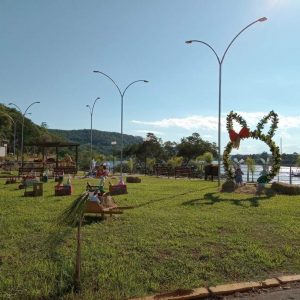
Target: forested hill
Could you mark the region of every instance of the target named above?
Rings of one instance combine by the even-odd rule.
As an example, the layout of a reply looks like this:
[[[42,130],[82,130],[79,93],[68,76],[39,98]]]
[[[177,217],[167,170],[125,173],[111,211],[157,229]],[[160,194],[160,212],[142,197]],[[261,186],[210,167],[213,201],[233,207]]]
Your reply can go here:
[[[112,149],[115,151],[119,149],[121,144],[121,134],[116,132],[110,132],[95,130],[93,130],[93,149],[94,149],[104,154],[112,154]],[[76,142],[83,146],[90,146],[90,129],[71,130],[49,129],[49,132],[53,134],[61,137],[69,141]],[[123,138],[124,146],[143,142],[142,137],[123,134]],[[115,140],[117,143],[115,146],[110,143]]]

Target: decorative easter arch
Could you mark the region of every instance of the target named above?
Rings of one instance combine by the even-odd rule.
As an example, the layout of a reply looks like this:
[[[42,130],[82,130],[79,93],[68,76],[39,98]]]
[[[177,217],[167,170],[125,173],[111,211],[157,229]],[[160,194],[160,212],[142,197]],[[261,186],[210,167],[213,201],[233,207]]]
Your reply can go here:
[[[230,164],[230,154],[233,148],[239,148],[240,140],[242,139],[251,138],[258,139],[266,143],[269,147],[273,157],[273,161],[271,169],[265,177],[265,182],[269,182],[276,176],[279,171],[280,167],[281,157],[279,148],[272,139],[276,130],[278,126],[278,115],[272,110],[268,115],[264,116],[258,124],[254,131],[250,131],[245,120],[238,114],[232,111],[227,115],[227,124],[226,126],[229,133],[230,140],[226,146],[223,155],[223,162],[225,171],[228,179],[233,181],[234,177],[234,173],[233,169]],[[233,129],[233,119],[242,126],[242,128],[239,133],[235,132]],[[271,119],[271,125],[269,130],[267,134],[261,133],[265,125]]]

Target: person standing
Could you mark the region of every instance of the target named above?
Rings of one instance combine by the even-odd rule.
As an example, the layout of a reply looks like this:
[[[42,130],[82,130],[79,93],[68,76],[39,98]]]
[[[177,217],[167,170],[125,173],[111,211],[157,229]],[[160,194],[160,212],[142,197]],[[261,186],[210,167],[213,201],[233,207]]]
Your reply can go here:
[[[241,169],[240,166],[238,166],[235,171],[235,181],[237,186],[241,186],[243,182],[243,180],[242,175],[244,174]]]

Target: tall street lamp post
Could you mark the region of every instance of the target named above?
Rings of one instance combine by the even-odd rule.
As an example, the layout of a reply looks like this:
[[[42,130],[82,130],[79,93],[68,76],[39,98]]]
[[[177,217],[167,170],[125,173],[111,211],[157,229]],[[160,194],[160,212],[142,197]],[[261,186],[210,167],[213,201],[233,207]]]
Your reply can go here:
[[[90,105],[87,105],[85,106],[89,108],[91,120],[90,121],[91,125],[90,134],[90,165],[92,171],[92,162],[93,158],[92,149],[92,133],[93,127],[92,129],[93,123],[93,117],[94,107],[96,103],[100,98],[98,96],[94,101],[93,106],[92,104],[92,108]]]
[[[115,156],[114,145],[118,144],[117,143],[116,141],[112,141],[111,143],[112,147],[113,162],[113,173],[114,175],[115,163]]]
[[[218,114],[218,186],[220,186],[220,179],[221,159],[221,94],[222,74],[222,65],[227,52],[233,43],[241,33],[245,31],[248,28],[258,22],[263,22],[267,20],[267,17],[263,17],[256,20],[245,27],[234,37],[227,47],[222,57],[220,58],[214,49],[211,45],[203,41],[199,40],[189,40],[185,43],[190,44],[194,42],[202,43],[211,49],[216,57],[219,64],[219,93]]]
[[[123,172],[122,174],[123,168],[123,101],[125,93],[130,86],[138,82],[143,82],[147,83],[150,81],[144,80],[138,80],[134,81],[127,85],[127,86],[123,91],[123,93],[121,90],[114,80],[108,75],[102,72],[98,71],[93,71],[94,73],[98,73],[103,75],[107,77],[107,78],[111,80],[117,89],[120,95],[121,99],[121,145],[120,170],[120,183],[123,184]]]
[[[24,125],[25,115],[26,115],[29,108],[35,104],[39,103],[41,102],[38,101],[31,103],[26,109],[23,114],[22,111],[19,106],[13,103],[9,103],[9,105],[14,106],[19,110],[22,115],[22,123],[21,140],[21,167],[23,167],[23,155],[24,139]]]

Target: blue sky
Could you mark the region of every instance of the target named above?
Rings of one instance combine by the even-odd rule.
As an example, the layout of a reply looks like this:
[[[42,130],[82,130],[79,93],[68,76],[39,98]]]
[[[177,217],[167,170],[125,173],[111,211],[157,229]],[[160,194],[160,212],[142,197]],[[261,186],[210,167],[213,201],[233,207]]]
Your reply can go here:
[[[282,137],[283,153],[300,152],[300,113],[299,109],[300,83],[300,39],[300,0],[184,0],[123,0],[115,1],[39,0],[0,0],[0,99],[2,103],[14,102],[24,109],[34,100],[42,103],[32,107],[32,120],[36,123],[46,122],[50,128],[71,129],[90,128],[90,116],[85,104],[92,104],[96,97],[102,98],[96,105],[94,115],[94,129],[120,132],[120,97],[117,90],[108,79],[91,71],[98,70],[105,72],[117,82],[121,89],[134,80],[145,79],[150,83],[137,83],[128,89],[124,101],[124,133],[143,136],[148,132],[153,132],[164,140],[178,141],[183,137],[196,132],[209,141],[217,141],[218,85],[218,64],[212,52],[201,44],[186,45],[185,40],[194,39],[206,41],[221,55],[235,34],[245,26],[258,18],[266,16],[268,21],[254,24],[240,36],[227,53],[223,66],[222,119],[231,110],[238,111],[248,122],[252,131],[261,117],[273,109],[280,115],[279,129],[274,138],[278,145]],[[240,153],[262,152],[269,149],[261,142],[248,140],[241,143]],[[222,137],[222,148],[228,141],[228,135],[223,124]]]

